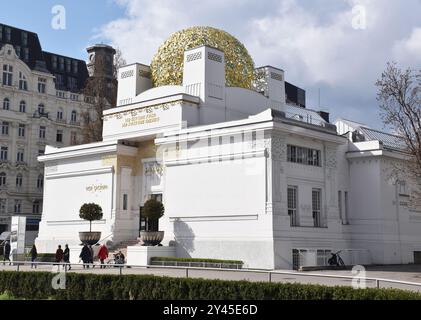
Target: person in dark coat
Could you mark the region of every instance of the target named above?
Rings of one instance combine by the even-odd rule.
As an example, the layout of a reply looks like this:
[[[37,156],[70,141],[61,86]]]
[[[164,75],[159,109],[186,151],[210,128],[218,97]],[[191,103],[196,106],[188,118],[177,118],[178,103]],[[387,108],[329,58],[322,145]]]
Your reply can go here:
[[[67,243],[65,246],[65,248],[63,257],[63,261],[67,264],[69,264],[68,269],[69,270],[71,270],[70,259],[70,251]]]
[[[55,261],[58,263],[62,262],[63,260],[64,253],[61,247],[61,245],[59,245],[55,255]]]
[[[30,252],[31,256],[31,260],[32,264],[31,265],[31,269],[33,268],[37,268],[37,266],[34,262],[36,261],[38,253],[37,254],[37,250],[35,244],[32,247],[32,248]]]
[[[10,255],[11,249],[10,242],[8,241],[6,241],[4,247],[4,257],[3,259],[4,265],[6,260],[10,262]]]
[[[88,262],[89,263],[91,259],[91,252],[88,246],[85,244],[82,249],[79,257],[83,262],[83,268],[89,268]]]
[[[94,263],[94,251],[91,245],[89,247],[90,254],[89,263],[90,263],[94,266],[91,267],[95,268]]]

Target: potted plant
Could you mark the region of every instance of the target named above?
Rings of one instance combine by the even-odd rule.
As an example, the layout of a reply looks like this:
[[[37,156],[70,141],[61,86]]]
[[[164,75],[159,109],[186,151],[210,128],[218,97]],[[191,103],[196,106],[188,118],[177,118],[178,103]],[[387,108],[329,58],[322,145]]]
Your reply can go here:
[[[143,241],[143,245],[148,246],[155,246],[160,244],[164,237],[164,231],[158,231],[156,227],[154,228],[157,230],[153,230],[153,226],[156,226],[158,221],[164,214],[165,209],[163,204],[161,202],[154,199],[148,199],[145,203],[141,213],[143,217],[147,218],[148,224],[148,231],[140,231],[140,240]]]
[[[96,231],[92,232],[92,221],[101,220],[103,216],[103,212],[101,207],[97,204],[93,203],[86,203],[81,206],[79,213],[80,218],[86,220],[90,222],[90,232],[79,232],[80,241],[84,244],[91,245],[95,245],[100,240],[101,236],[101,232]]]

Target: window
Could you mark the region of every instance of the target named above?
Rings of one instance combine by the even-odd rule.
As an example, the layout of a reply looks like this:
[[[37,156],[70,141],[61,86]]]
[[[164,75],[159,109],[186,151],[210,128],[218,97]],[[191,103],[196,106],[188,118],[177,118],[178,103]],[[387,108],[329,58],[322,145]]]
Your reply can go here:
[[[46,137],[46,127],[44,126],[40,126],[39,133],[39,138],[41,139],[45,139]]]
[[[20,103],[19,108],[19,112],[24,113],[26,112],[26,102],[22,100]]]
[[[70,73],[71,71],[71,61],[70,59],[66,59],[66,72]]]
[[[12,86],[13,82],[13,66],[9,65],[3,65],[3,85],[8,86]]]
[[[64,58],[60,57],[59,60],[59,67],[60,71],[64,71]]]
[[[7,159],[8,161],[8,147],[3,146],[3,147],[0,148],[0,160],[6,161]]]
[[[24,162],[24,149],[18,149],[17,153],[17,157],[16,159],[19,164],[20,161],[20,163]]]
[[[321,166],[320,155],[320,150],[311,149],[307,148],[289,145],[287,147],[287,161],[289,162],[296,163],[313,166]]]
[[[43,187],[44,182],[44,178],[43,175],[39,175],[37,179],[37,187],[38,189],[42,189]]]
[[[70,140],[70,144],[72,145],[76,145],[77,143],[77,133],[72,131],[71,133]]]
[[[4,98],[3,103],[3,109],[5,110],[9,110],[10,108],[10,102],[9,98]]]
[[[22,72],[19,72],[19,89],[22,90],[27,91],[28,89],[27,80],[25,76]]]
[[[10,102],[9,98],[4,98],[3,103],[3,109],[5,110],[9,110],[10,108]]]
[[[54,56],[51,57],[52,63],[52,65],[53,69],[57,69],[57,56],[52,55]]]
[[[128,196],[127,194],[123,194],[123,210],[124,210],[126,211],[128,207]]]
[[[7,212],[7,199],[0,199],[0,214],[6,214]]]
[[[63,141],[63,131],[61,130],[57,130],[56,138],[56,142],[62,143]]]
[[[74,60],[73,63],[73,73],[76,74],[78,73],[78,61]]]
[[[6,184],[6,180],[7,176],[6,178],[6,173],[2,172],[0,174],[0,186],[5,186]]]
[[[38,92],[43,94],[46,93],[46,82],[47,82],[46,78],[38,78]]]
[[[314,227],[323,227],[321,213],[321,190],[319,189],[313,189],[312,192],[312,210],[314,225]]]
[[[44,104],[39,104],[38,107],[38,113],[41,115],[45,113],[45,108]]]
[[[67,86],[69,90],[76,90],[77,88],[77,79],[73,77],[68,77],[68,82]]]
[[[77,118],[77,113],[74,109],[71,113],[71,122],[74,123],[76,122]]]
[[[17,174],[16,179],[16,186],[17,188],[21,188],[23,184],[23,178],[22,174],[18,173],[20,174]]]
[[[5,29],[6,33],[6,41],[9,42],[11,41],[11,28],[6,27]]]
[[[25,124],[19,124],[18,131],[18,136],[21,137],[25,137],[25,128],[26,128]]]
[[[299,226],[298,216],[297,205],[297,194],[298,188],[294,186],[289,186],[287,192],[288,214],[290,217],[290,224],[292,227],[297,226]]]
[[[21,34],[22,42],[22,46],[27,46],[28,44],[28,36],[27,32],[22,32]]]
[[[342,205],[342,192],[340,191],[338,191],[338,204],[339,216],[342,221],[343,221]]]
[[[57,112],[57,120],[63,120],[63,112],[60,108]]]
[[[33,203],[32,209],[32,213],[35,214],[39,214],[40,212],[40,202],[39,200],[35,200]]]
[[[1,127],[1,131],[2,135],[8,135],[9,133],[9,122],[5,121],[3,121]]]
[[[63,88],[65,85],[65,83],[63,75],[59,74],[55,74],[55,80],[58,88]]]
[[[14,213],[21,213],[22,205],[22,200],[15,200],[14,209]]]
[[[344,194],[345,209],[344,212],[345,213],[344,216],[344,222],[345,224],[349,224],[348,218],[349,208],[348,192],[345,191]]]

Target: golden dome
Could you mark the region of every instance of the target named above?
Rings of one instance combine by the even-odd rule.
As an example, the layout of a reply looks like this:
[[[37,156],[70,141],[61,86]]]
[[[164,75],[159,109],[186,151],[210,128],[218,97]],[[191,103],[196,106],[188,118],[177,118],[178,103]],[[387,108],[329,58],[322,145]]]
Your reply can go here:
[[[216,48],[224,52],[226,65],[226,86],[240,87],[250,89],[254,76],[254,63],[247,50],[236,38],[224,31],[210,27],[192,27],[187,29],[179,31],[173,34],[160,46],[151,63],[152,79],[154,86],[175,85],[182,85],[183,69],[184,51],[193,48],[205,45]]]

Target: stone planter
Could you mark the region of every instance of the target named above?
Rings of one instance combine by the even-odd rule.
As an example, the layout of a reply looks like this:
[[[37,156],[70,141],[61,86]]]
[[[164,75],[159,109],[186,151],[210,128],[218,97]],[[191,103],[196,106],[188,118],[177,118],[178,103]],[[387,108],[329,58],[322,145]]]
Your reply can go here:
[[[162,241],[164,237],[164,231],[141,231],[140,234],[140,240],[143,241],[143,245],[146,246],[154,246],[159,245]]]
[[[97,244],[98,242],[101,238],[101,232],[79,232],[79,237],[82,243],[82,244],[93,245]]]

